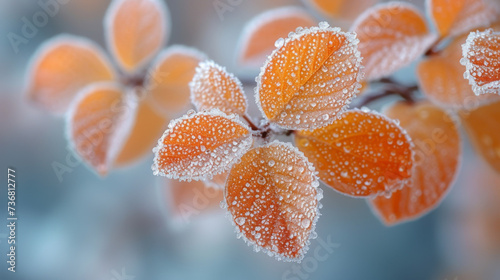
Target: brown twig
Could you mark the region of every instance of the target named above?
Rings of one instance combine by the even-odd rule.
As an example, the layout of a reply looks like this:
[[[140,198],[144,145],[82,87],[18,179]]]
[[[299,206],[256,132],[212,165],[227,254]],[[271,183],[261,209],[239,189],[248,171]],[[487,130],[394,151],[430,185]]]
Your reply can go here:
[[[375,101],[389,96],[396,95],[413,104],[415,101],[414,93],[419,89],[418,85],[407,86],[399,83],[389,78],[384,78],[377,82],[384,84],[384,88],[380,91],[372,93],[367,93],[358,100],[354,102],[351,106],[353,108],[360,108],[366,106]]]

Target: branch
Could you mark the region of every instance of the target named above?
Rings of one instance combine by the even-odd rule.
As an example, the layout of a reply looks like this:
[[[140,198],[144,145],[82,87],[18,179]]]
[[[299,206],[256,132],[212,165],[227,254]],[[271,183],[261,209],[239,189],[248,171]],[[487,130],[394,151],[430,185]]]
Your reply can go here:
[[[389,78],[384,78],[377,82],[385,84],[385,87],[380,92],[368,93],[362,96],[350,106],[353,108],[360,108],[366,106],[375,101],[389,96],[396,95],[411,103],[415,103],[414,92],[419,89],[418,85],[408,86],[400,84],[393,80]]]

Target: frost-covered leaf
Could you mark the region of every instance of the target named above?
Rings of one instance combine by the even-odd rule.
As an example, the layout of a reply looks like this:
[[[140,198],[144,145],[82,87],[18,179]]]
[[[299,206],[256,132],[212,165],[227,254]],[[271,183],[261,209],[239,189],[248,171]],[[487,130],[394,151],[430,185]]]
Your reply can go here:
[[[101,175],[105,175],[113,163],[116,157],[119,153],[128,137],[133,125],[136,111],[136,101],[131,94],[125,94],[122,88],[114,83],[106,83],[94,84],[84,88],[79,94],[69,111],[67,120],[69,141],[78,155],[89,165]]]
[[[460,115],[462,122],[475,149],[497,172],[500,172],[500,132],[499,128],[500,118],[500,102],[496,102],[478,108],[472,111],[462,111]]]
[[[132,129],[128,138],[115,161],[115,165],[120,166],[132,163],[150,153],[151,150],[155,145],[168,125],[169,119],[155,111],[149,102],[145,101],[140,101],[137,106],[137,111],[135,121]]]
[[[351,110],[344,113],[333,123],[328,126],[311,131],[300,131],[296,133],[295,142],[298,147],[314,165],[319,172],[319,177],[323,182],[339,192],[350,196],[363,197],[378,195],[383,193],[387,194],[399,187],[411,176],[413,164],[412,142],[403,129],[393,121],[379,114],[357,110]]]
[[[375,4],[379,2],[379,0],[303,0],[307,3],[311,5],[322,13],[332,18],[351,21],[355,19],[361,13]]]
[[[496,19],[499,13],[498,7],[498,3],[493,4],[493,0],[490,1],[486,0],[427,0],[426,4],[429,15],[433,21],[441,37],[458,35],[466,32],[471,29],[479,27],[485,27]]]
[[[476,31],[470,33],[465,44],[463,46],[463,58],[461,62],[466,68],[464,76],[469,82],[476,95],[489,93],[496,94],[500,94],[500,32],[494,32],[491,28],[483,32]]]
[[[59,35],[45,42],[34,54],[26,75],[27,91],[28,98],[45,109],[55,113],[61,114],[66,112],[71,102],[82,88],[94,82],[105,81],[110,81],[116,77],[110,63],[107,59],[102,50],[93,42],[85,38],[69,35]]]
[[[207,58],[204,54],[195,49],[180,45],[174,45],[162,51],[153,64],[150,71],[147,76],[146,87],[148,99],[150,99],[153,106],[160,112],[162,112],[168,116],[173,117],[185,112],[191,107],[189,84],[195,74],[195,70],[199,63]]]
[[[198,111],[214,109],[218,109],[227,114],[232,114],[245,115],[247,106],[247,102],[241,82],[232,74],[227,72],[225,68],[218,65],[211,61],[207,61],[199,64],[200,65],[196,68],[196,72],[190,84],[191,98],[192,103],[194,104]]]
[[[170,31],[170,17],[164,1],[160,0],[113,0],[106,13],[104,24],[106,39],[110,50],[115,59],[122,68],[129,72],[136,70],[141,67],[151,59],[160,49],[169,35]]]
[[[299,27],[310,27],[316,25],[317,21],[304,9],[297,7],[283,7],[270,10],[256,16],[246,24],[240,39],[238,55],[238,62],[243,65],[253,67],[260,67],[275,48],[275,43],[277,39],[288,36],[287,35],[292,31]]]
[[[332,123],[339,113],[343,111],[360,88],[360,80],[361,58],[357,49],[358,41],[353,33],[346,33],[337,28],[331,28],[324,22],[318,27],[300,30],[296,33],[292,33],[288,38],[277,40],[277,47],[263,67],[258,79],[256,99],[261,111],[268,120],[285,129],[312,129],[324,126]]]
[[[314,168],[304,155],[293,146],[275,141],[263,147],[254,148],[243,155],[240,162],[234,165],[227,180],[225,195],[227,206],[237,230],[239,236],[243,236],[245,240],[257,250],[262,250],[267,253],[285,261],[300,261],[306,252],[309,244],[310,237],[315,235],[314,230],[316,221],[319,216],[318,208],[322,193],[317,179],[314,173]]]
[[[363,64],[367,80],[375,80],[390,75],[396,71],[414,61],[423,54],[432,44],[437,37],[429,32],[424,15],[415,7],[407,3],[399,2],[391,2],[377,5],[369,9],[358,18],[351,29],[358,34],[359,42],[359,50],[363,58]]]
[[[249,128],[239,120],[236,115],[228,116],[218,110],[195,113],[189,113],[183,117],[172,121],[162,137],[158,142],[158,146],[154,149],[155,155],[153,169],[155,175],[161,175],[171,179],[188,180],[203,180],[222,173],[229,169],[252,145],[252,137]]]
[[[450,189],[457,175],[462,152],[461,151],[460,135],[457,126],[450,116],[442,110],[426,101],[416,104],[409,104],[401,102],[392,106],[384,112],[388,117],[399,120],[401,125],[408,133],[415,144],[415,167],[411,178],[404,187],[392,193],[390,197],[377,197],[370,201],[373,208],[385,224],[390,225],[417,218],[427,213],[439,205]]]
[[[428,57],[419,63],[417,70],[417,76],[423,92],[434,102],[442,106],[456,108],[465,108],[470,109],[478,106],[490,100],[498,98],[498,95],[491,94],[476,96],[469,83],[463,76],[464,68],[460,63],[462,56],[462,44],[466,42],[467,34],[455,39],[440,53]]]

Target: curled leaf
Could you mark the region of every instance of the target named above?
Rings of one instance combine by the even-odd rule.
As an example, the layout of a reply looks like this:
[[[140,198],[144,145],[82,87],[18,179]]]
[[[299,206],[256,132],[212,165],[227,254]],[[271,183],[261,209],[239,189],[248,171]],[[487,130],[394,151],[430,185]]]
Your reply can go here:
[[[192,113],[171,122],[154,150],[155,154],[153,169],[155,175],[161,175],[170,179],[189,180],[203,180],[225,172],[252,146],[252,137],[249,129],[246,125],[239,121],[236,115],[228,116],[217,109],[208,112]]]
[[[126,71],[131,72],[140,68],[152,58],[160,49],[168,36],[170,32],[170,17],[165,3],[161,0],[113,0],[107,10],[104,25],[106,32],[106,37],[110,51],[120,66]]]
[[[263,147],[255,148],[249,151],[241,158],[241,162],[234,165],[227,180],[225,195],[227,206],[237,230],[249,244],[253,244],[256,250],[262,250],[268,254],[287,261],[300,261],[306,251],[319,214],[318,210],[319,200],[322,196],[317,179],[314,173],[314,168],[308,161],[301,152],[289,144],[273,142]]]
[[[285,129],[312,129],[331,124],[340,112],[341,113],[360,88],[360,80],[361,58],[357,49],[358,41],[354,34],[342,32],[337,28],[330,28],[327,23],[322,22],[320,26],[302,30],[292,34],[286,39],[277,40],[277,48],[272,54],[264,66],[258,78],[256,100],[264,116],[270,121]]]
[[[158,111],[170,117],[174,117],[185,112],[191,107],[190,100],[190,91],[189,84],[195,74],[195,70],[199,63],[207,58],[204,54],[195,49],[180,45],[175,45],[169,47],[160,53],[155,61],[154,61],[150,71],[147,76],[146,85],[145,89],[147,90],[146,96],[151,101],[150,104]]]
[[[351,110],[342,114],[340,118],[328,126],[311,131],[300,131],[296,133],[295,142],[298,147],[314,165],[319,172],[319,177],[323,182],[337,191],[346,195],[358,197],[365,197],[391,193],[411,177],[413,164],[412,142],[403,129],[393,121],[379,114],[355,110]]]
[[[455,39],[441,52],[435,55],[428,57],[419,63],[417,70],[417,76],[423,92],[434,102],[442,106],[456,108],[474,108],[490,100],[497,98],[499,96],[490,94],[488,95],[476,96],[469,83],[463,76],[464,69],[460,62],[462,55],[462,44],[465,43],[467,36],[462,36]]]
[[[33,101],[38,105],[52,112],[61,114],[66,112],[71,102],[80,90],[91,83],[103,81],[110,81],[115,78],[115,74],[109,62],[100,47],[88,39],[71,35],[59,35],[45,42],[35,53],[28,69],[26,83],[28,84],[27,91],[28,98]]]
[[[210,61],[200,63],[190,84],[191,94],[191,101],[194,104],[198,111],[214,109],[218,109],[227,114],[232,114],[245,115],[247,106],[247,102],[241,82],[232,74],[227,72],[225,68],[218,65],[211,61]]]
[[[77,154],[89,165],[101,175],[105,175],[115,160],[122,148],[132,128],[136,110],[136,103],[132,95],[124,94],[121,87],[113,83],[99,83],[88,86],[82,90],[70,109],[67,120],[69,140]]]
[[[496,94],[500,94],[500,32],[494,32],[491,28],[483,32],[476,31],[470,33],[465,44],[463,46],[463,58],[460,62],[467,68],[464,77],[470,81],[469,82],[476,95],[489,93]]]
[[[275,48],[275,43],[277,39],[288,36],[289,32],[296,30],[299,27],[308,27],[316,25],[317,21],[304,9],[297,7],[284,7],[270,10],[256,16],[246,24],[242,35],[240,39],[238,55],[238,62],[243,65],[254,67],[260,67]]]
[[[356,21],[350,29],[357,33],[360,42],[358,47],[363,59],[363,64],[365,67],[366,79],[371,80],[375,80],[390,75],[414,61],[423,54],[432,44],[436,38],[428,29],[424,15],[418,11],[416,7],[407,3],[399,2],[390,2],[377,5],[364,12]]]
[[[415,167],[410,181],[406,183],[404,187],[392,193],[390,197],[379,196],[371,200],[371,205],[385,224],[390,225],[417,218],[427,213],[437,206],[445,197],[457,176],[462,152],[461,151],[460,135],[456,124],[448,114],[434,105],[424,102],[413,105],[401,102],[394,105],[384,112],[388,117],[399,120],[402,127],[406,129],[415,144]]]

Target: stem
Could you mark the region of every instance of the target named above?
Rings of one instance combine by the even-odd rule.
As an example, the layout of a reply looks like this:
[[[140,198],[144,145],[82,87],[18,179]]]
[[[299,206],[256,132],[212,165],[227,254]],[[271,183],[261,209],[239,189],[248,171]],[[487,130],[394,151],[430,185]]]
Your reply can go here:
[[[357,104],[351,106],[355,108],[360,108],[366,106],[371,103],[375,101],[392,95],[396,95],[411,103],[415,103],[414,92],[419,89],[418,85],[408,86],[400,84],[393,80],[389,78],[384,78],[377,82],[385,84],[385,88],[382,91],[364,95],[360,100],[356,102]]]
[[[260,131],[259,127],[256,125],[255,124],[248,115],[244,115],[243,117],[250,127],[253,131]]]

